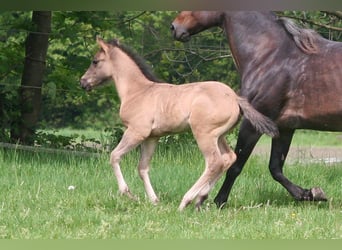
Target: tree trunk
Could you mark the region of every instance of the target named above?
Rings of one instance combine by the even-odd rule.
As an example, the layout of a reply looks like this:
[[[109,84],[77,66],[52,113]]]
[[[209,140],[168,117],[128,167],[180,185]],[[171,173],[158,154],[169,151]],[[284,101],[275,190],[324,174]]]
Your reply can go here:
[[[26,144],[32,144],[36,126],[39,116],[41,108],[41,90],[46,62],[45,63],[48,46],[48,40],[51,29],[51,11],[33,11],[32,16],[33,30],[29,33],[25,42],[25,60],[21,83],[20,94],[20,110],[21,114],[19,120],[12,128],[11,135],[11,139]]]

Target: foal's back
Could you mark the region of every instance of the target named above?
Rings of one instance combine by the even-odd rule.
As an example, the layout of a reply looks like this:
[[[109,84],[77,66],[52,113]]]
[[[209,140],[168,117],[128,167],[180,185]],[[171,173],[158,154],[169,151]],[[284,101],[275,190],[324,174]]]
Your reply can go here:
[[[229,122],[231,119],[236,120],[240,113],[236,94],[232,89],[223,83],[211,81],[201,82],[178,85],[168,84],[164,83],[160,84],[154,84],[145,95],[141,96],[141,100],[134,103],[144,110],[148,109],[148,113],[152,115],[151,120],[147,121],[151,123],[151,136],[160,136],[169,133],[177,133],[189,129],[193,129],[199,126],[203,126],[203,129],[210,130],[211,128],[220,124],[223,130],[228,130],[228,126],[231,126]]]

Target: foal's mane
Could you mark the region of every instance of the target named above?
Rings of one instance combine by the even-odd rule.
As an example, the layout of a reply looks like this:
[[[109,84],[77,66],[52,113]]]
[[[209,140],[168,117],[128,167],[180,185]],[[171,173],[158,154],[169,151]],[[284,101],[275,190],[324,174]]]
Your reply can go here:
[[[279,18],[279,19],[285,27],[286,31],[290,33],[294,39],[295,43],[304,53],[309,54],[316,54],[320,51],[319,50],[317,42],[320,37],[318,33],[313,30],[309,29],[300,28],[300,27],[296,25],[294,21],[290,19],[282,17]]]
[[[147,79],[154,82],[159,83],[164,82],[155,76],[151,67],[151,66],[146,63],[146,61],[131,48],[121,43],[116,39],[112,39],[114,40],[108,41],[108,43],[120,49],[133,60],[144,75]]]

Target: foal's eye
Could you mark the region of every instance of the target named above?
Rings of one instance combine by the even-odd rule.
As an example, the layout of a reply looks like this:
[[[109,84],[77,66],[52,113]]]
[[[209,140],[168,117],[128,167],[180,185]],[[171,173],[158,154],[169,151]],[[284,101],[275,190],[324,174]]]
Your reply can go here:
[[[93,60],[92,63],[93,65],[97,65],[99,61],[100,60]]]

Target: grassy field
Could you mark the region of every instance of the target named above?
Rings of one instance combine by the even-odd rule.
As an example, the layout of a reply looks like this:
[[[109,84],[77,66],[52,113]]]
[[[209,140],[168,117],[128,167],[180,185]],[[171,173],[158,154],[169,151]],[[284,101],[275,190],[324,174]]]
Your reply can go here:
[[[228,207],[218,211],[212,201],[222,181],[217,184],[201,212],[196,212],[192,205],[180,214],[177,209],[182,197],[203,171],[203,159],[195,146],[185,146],[167,149],[159,147],[152,162],[151,181],[161,201],[157,206],[151,205],[145,195],[143,186],[136,169],[139,153],[131,152],[122,162],[123,173],[132,191],[139,197],[139,201],[134,202],[118,194],[116,181],[108,162],[108,154],[81,156],[70,154],[39,153],[16,150],[0,149],[0,238],[5,239],[158,239],[342,239],[342,162],[331,165],[317,164],[297,164],[285,166],[285,174],[294,182],[304,187],[321,186],[329,198],[328,202],[295,202],[285,190],[271,178],[267,168],[267,160],[256,156],[251,157],[241,175],[237,180],[230,197]],[[69,186],[75,186],[74,190],[69,190]],[[318,138],[316,133],[311,138]]]

